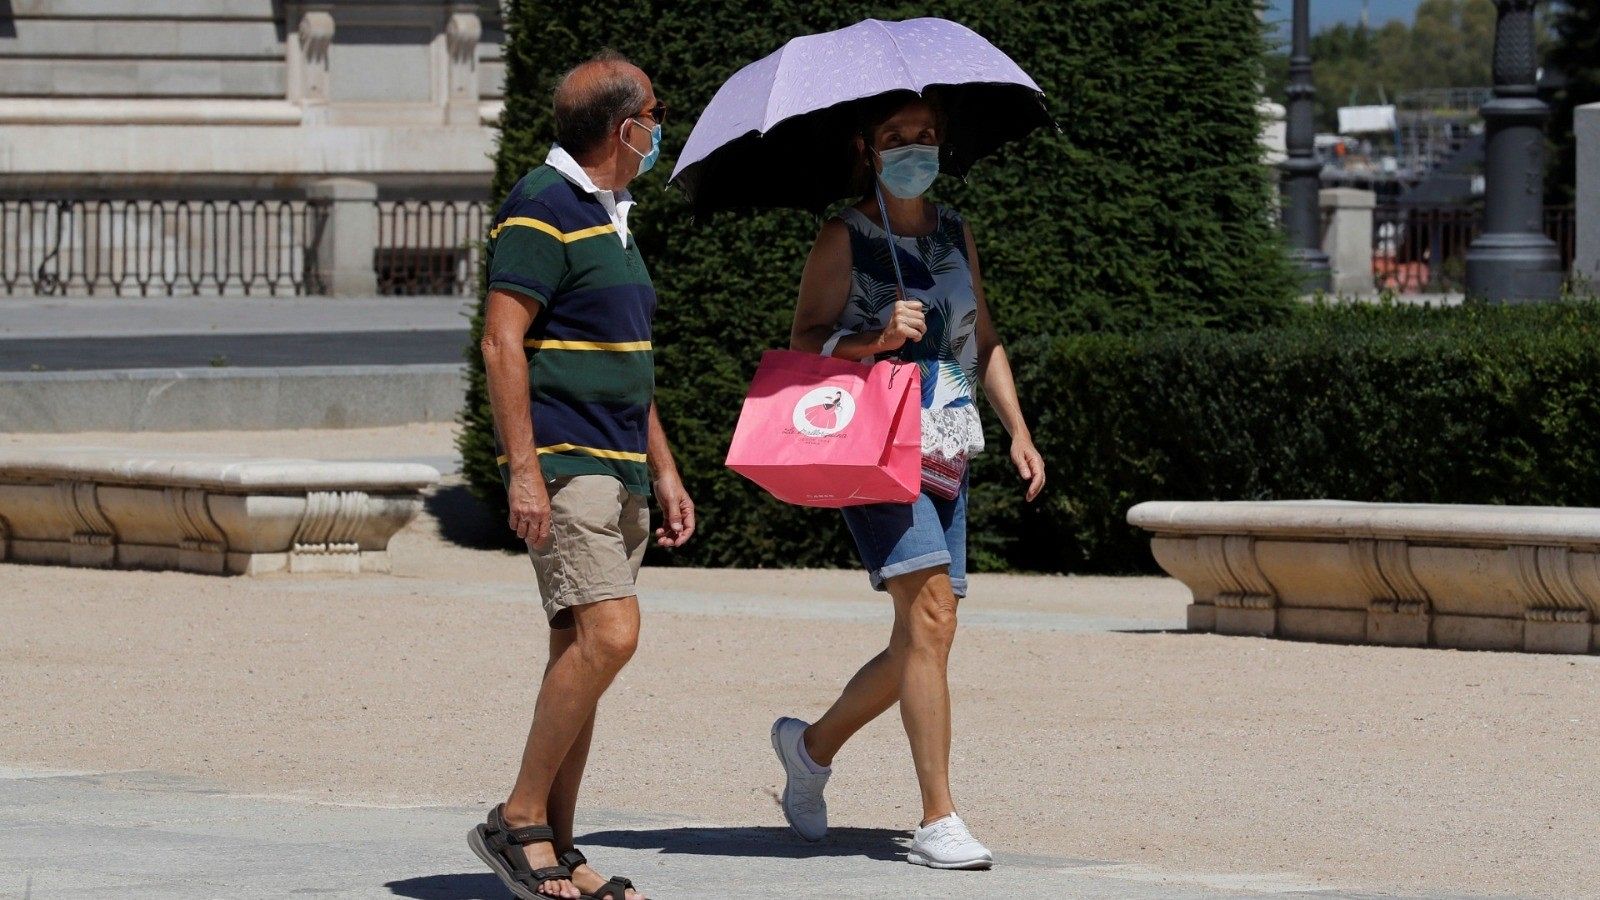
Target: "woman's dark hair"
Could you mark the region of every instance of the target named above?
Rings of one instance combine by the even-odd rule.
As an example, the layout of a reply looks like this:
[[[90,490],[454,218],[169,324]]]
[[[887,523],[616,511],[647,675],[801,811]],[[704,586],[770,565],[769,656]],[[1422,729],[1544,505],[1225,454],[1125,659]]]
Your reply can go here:
[[[612,130],[628,117],[637,114],[647,98],[645,89],[629,69],[633,65],[626,57],[614,50],[605,50],[567,72],[554,92],[554,121],[557,141],[572,155],[581,155],[601,145]],[[592,81],[580,81],[574,77],[582,70],[593,66],[603,68]]]
[[[941,96],[937,88],[930,87],[920,95],[911,91],[896,91],[864,100],[856,106],[851,151],[853,157],[851,186],[852,192],[863,195],[871,190],[869,154],[865,150],[872,146],[875,133],[881,126],[911,103],[920,100],[926,102],[934,113],[936,129],[943,139],[947,124],[947,118]],[[859,152],[854,149],[853,140],[860,137],[865,147]]]

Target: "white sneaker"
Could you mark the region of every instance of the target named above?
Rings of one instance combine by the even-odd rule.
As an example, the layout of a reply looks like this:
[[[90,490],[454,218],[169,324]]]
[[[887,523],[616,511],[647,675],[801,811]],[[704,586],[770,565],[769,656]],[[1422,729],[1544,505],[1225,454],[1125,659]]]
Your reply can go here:
[[[961,818],[953,813],[917,829],[907,855],[907,862],[939,869],[987,869],[993,865],[993,857],[989,850],[974,838]]]
[[[803,839],[814,842],[822,839],[827,834],[827,809],[823,792],[831,773],[831,767],[820,773],[814,773],[801,757],[799,743],[809,723],[791,717],[779,717],[771,728],[771,740],[774,750],[785,769],[787,778],[781,801],[782,809],[791,828]]]

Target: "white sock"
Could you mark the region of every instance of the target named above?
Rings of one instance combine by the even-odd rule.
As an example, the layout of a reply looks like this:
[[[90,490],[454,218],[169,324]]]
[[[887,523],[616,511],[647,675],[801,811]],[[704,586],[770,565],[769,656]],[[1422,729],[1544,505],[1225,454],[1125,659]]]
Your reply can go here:
[[[831,767],[825,767],[818,764],[811,758],[806,748],[802,730],[800,735],[797,739],[797,748],[799,758],[812,774],[821,774],[831,772]]]

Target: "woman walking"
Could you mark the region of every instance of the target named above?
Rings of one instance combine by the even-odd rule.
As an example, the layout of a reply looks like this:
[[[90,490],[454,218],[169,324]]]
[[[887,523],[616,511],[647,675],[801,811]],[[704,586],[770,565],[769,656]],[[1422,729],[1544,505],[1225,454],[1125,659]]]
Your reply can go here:
[[[823,792],[836,756],[855,733],[898,701],[921,789],[922,816],[908,855],[909,862],[939,868],[988,868],[994,859],[957,814],[948,777],[952,725],[946,665],[955,634],[958,600],[967,594],[966,559],[967,461],[984,447],[973,387],[979,384],[1011,438],[1010,455],[1031,502],[1045,485],[1044,466],[1021,413],[1010,365],[989,316],[972,231],[954,210],[933,204],[923,196],[939,173],[944,124],[937,105],[913,93],[896,92],[868,103],[854,142],[862,200],[822,226],[804,269],[790,348],[866,362],[895,356],[917,362],[922,374],[923,491],[914,503],[848,507],[842,511],[874,589],[889,593],[896,613],[887,648],[863,665],[830,708],[814,723],[784,716],[772,725],[772,744],[788,775],[781,804],[791,827],[803,838],[816,842],[827,833],[827,815]]]

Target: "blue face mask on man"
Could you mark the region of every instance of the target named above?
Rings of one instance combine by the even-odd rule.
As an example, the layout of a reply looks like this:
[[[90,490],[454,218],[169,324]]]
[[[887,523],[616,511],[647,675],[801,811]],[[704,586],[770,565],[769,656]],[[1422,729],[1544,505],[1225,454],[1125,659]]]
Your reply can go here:
[[[628,143],[624,133],[624,143],[631,150],[641,157],[636,175],[641,176],[650,170],[659,158],[662,130],[660,124],[654,124],[651,130],[651,150],[647,153],[642,153]],[[630,117],[624,124],[624,130],[629,125],[637,125],[644,127],[634,117]]]
[[[907,200],[919,197],[931,186],[939,173],[939,147],[925,144],[912,144],[877,153],[882,164],[879,178],[885,188],[896,197]]]

